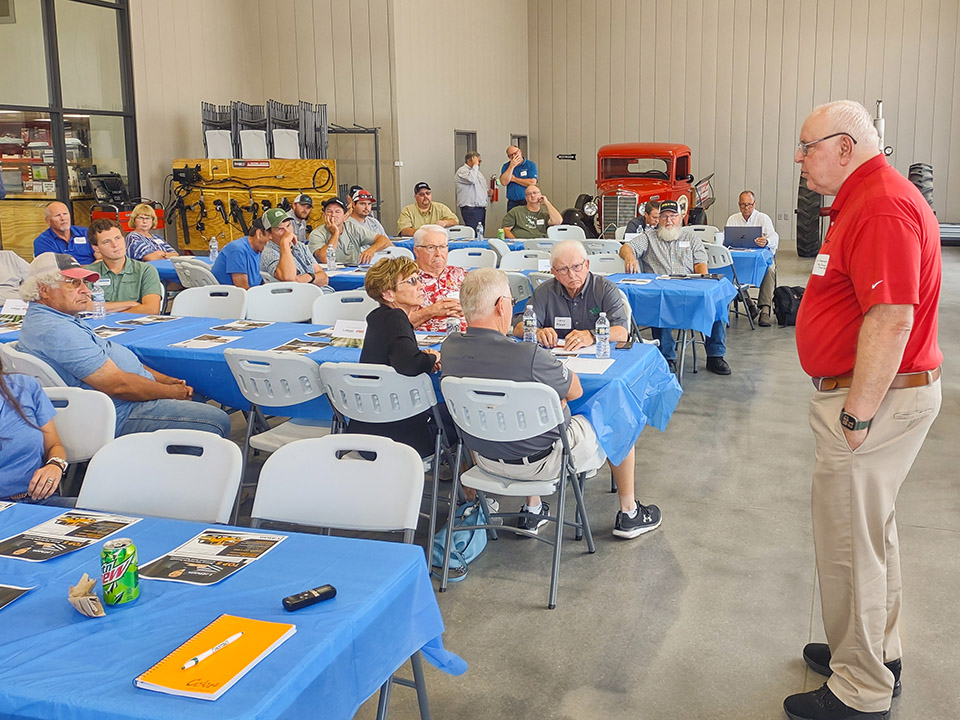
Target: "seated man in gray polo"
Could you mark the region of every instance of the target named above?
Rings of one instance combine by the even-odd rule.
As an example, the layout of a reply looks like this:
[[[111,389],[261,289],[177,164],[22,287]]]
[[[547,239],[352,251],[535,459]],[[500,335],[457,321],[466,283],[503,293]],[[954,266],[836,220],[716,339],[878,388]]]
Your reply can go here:
[[[532,302],[537,318],[537,338],[540,345],[551,349],[561,343],[569,351],[591,346],[595,343],[594,330],[600,313],[605,312],[610,324],[610,342],[621,342],[627,340],[629,333],[629,323],[621,295],[615,284],[603,277],[591,273],[589,259],[583,244],[578,240],[565,240],[554,244],[551,251],[551,269],[554,279],[542,283],[533,294]],[[523,321],[515,326],[514,335],[523,338]]]
[[[567,403],[582,396],[582,387],[576,374],[570,371],[549,351],[534,343],[520,343],[509,338],[513,306],[509,283],[504,272],[493,268],[482,268],[469,272],[460,289],[460,302],[467,321],[467,333],[448,336],[441,348],[442,376],[489,378],[524,382],[533,381],[547,385],[556,391],[563,404],[574,467],[579,472],[598,469],[606,459],[593,427],[583,415],[570,417]],[[517,480],[537,480],[559,476],[562,448],[558,433],[554,431],[523,441],[496,443],[468,437],[467,445],[476,453],[478,466],[490,473]],[[619,492],[620,510],[616,517],[613,535],[624,538],[633,538],[657,528],[661,521],[660,509],[655,506],[642,506],[634,497],[635,452],[632,448],[623,462],[611,468]],[[521,510],[524,514],[518,521],[518,527],[535,531],[547,522],[548,506],[537,496],[529,496]]]
[[[260,257],[261,269],[279,281],[289,282],[310,283],[322,287],[329,285],[329,279],[322,267],[315,263],[306,245],[299,242],[294,233],[290,218],[285,211],[279,208],[271,208],[262,215],[261,221],[269,237]]]
[[[182,380],[145,367],[132,351],[120,344],[99,337],[77,315],[86,308],[91,294],[86,282],[97,282],[98,273],[83,268],[67,254],[42,253],[30,264],[30,273],[21,288],[21,296],[30,303],[19,335],[18,349],[42,359],[53,368],[68,386],[98,390],[112,397],[116,410],[116,435],[172,428],[203,430],[228,438],[230,430],[230,419],[224,411],[209,404],[190,401],[194,390]]]
[[[337,197],[326,199],[323,204],[324,223],[310,234],[309,243],[309,250],[320,263],[326,264],[330,252],[335,253],[337,263],[348,265],[369,264],[376,252],[393,244],[385,235],[377,235],[365,226],[353,221],[347,221],[346,204]]]

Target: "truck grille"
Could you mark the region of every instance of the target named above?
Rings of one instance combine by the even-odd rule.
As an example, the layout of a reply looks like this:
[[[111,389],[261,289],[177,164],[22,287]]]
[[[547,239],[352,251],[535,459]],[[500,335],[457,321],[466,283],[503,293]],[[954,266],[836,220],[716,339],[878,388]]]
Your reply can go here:
[[[600,235],[604,238],[614,238],[617,227],[625,226],[631,220],[637,216],[638,202],[638,194],[634,192],[625,190],[618,190],[617,192],[605,194],[601,197],[600,220],[601,218]]]

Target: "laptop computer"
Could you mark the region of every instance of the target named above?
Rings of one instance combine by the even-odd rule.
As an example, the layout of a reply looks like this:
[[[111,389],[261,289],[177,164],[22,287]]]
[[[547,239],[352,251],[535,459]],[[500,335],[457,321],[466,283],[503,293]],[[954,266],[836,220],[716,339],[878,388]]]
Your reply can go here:
[[[728,247],[737,248],[754,248],[758,247],[754,241],[762,235],[762,228],[758,226],[748,226],[744,227],[736,226],[726,226],[724,229],[724,239],[723,244]]]

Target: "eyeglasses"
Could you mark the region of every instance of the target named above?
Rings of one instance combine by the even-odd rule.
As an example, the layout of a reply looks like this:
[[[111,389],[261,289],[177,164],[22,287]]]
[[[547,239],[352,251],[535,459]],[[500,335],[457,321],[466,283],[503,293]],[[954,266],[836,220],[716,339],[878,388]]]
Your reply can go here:
[[[854,144],[857,144],[857,140],[853,136],[846,132],[837,132],[809,142],[798,141],[797,148],[801,153],[802,155],[806,156],[810,147],[829,139],[840,136],[846,136],[850,138]]]
[[[83,279],[77,278],[68,278],[60,281],[62,283],[69,286],[73,289],[78,289],[85,286],[87,282]]]
[[[553,272],[562,275],[573,273],[579,273],[584,267],[587,261],[585,261],[566,267],[556,267],[552,268]]]
[[[414,275],[402,281],[398,284],[408,283],[412,286],[416,286],[422,284],[422,279],[420,275]]]
[[[739,207],[751,207],[755,206],[755,202],[745,203],[740,202],[742,203],[738,203]]]
[[[447,245],[419,245],[414,247],[417,249],[421,249],[429,253],[438,253],[442,251],[447,251],[450,247]]]

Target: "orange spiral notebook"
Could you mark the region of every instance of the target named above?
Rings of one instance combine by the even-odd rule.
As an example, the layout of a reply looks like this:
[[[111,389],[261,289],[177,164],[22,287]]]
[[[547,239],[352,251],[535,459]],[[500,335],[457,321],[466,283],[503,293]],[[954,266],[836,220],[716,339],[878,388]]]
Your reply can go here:
[[[260,661],[296,632],[296,625],[256,620],[223,614],[159,662],[134,679],[134,684],[140,688],[169,694],[215,701]]]

